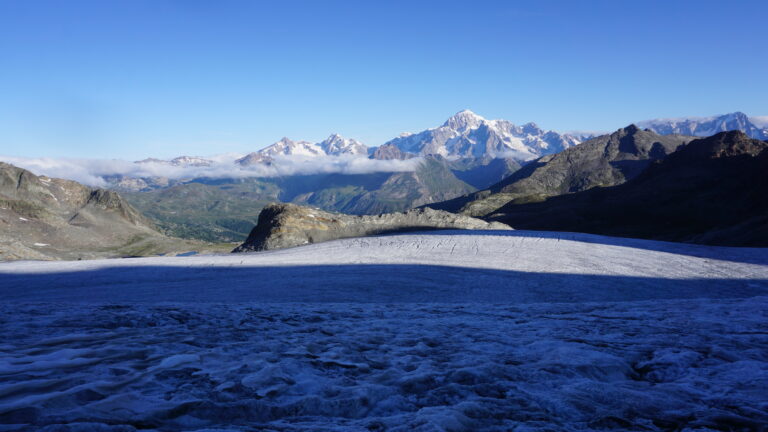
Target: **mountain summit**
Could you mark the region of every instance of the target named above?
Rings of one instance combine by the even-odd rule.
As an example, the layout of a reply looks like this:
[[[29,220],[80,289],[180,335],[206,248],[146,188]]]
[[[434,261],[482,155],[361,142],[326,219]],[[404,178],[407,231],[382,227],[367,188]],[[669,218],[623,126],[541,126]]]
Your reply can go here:
[[[486,119],[467,109],[466,109],[457,113],[448,119],[443,125],[443,127],[448,127],[458,131],[464,131],[478,128]]]

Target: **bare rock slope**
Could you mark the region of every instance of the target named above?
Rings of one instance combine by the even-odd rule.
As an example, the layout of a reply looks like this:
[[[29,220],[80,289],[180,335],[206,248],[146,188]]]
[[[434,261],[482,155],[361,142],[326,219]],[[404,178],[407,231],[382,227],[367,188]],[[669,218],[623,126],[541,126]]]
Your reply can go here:
[[[83,259],[163,254],[201,249],[201,243],[167,237],[156,230],[153,224],[114,191],[90,188],[74,181],[38,176],[26,170],[0,162],[0,260],[37,259]]]
[[[279,249],[332,240],[381,234],[422,230],[441,229],[511,230],[510,226],[497,222],[488,222],[475,218],[427,208],[411,210],[403,213],[390,213],[373,216],[356,216],[327,212],[317,209],[289,204],[273,204],[267,206],[260,213],[257,226],[253,229],[245,242],[233,251],[242,252]]]

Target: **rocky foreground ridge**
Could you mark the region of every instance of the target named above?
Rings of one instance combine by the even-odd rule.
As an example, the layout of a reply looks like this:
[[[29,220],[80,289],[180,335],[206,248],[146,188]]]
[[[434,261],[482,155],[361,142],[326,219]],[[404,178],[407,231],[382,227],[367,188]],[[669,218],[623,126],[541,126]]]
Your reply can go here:
[[[326,212],[318,209],[290,204],[273,203],[265,207],[259,215],[258,222],[244,243],[232,252],[243,252],[279,249],[339,239],[410,231],[440,229],[503,230],[512,230],[509,226],[499,222],[488,222],[475,218],[427,208],[416,209],[401,213],[390,213],[373,216],[356,216]]]

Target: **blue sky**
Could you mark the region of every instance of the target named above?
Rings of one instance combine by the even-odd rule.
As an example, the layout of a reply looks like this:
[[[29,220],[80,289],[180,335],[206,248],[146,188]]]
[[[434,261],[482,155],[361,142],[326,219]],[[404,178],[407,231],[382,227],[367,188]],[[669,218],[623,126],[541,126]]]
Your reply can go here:
[[[0,154],[33,157],[137,158],[254,151],[284,136],[319,141],[334,131],[376,146],[403,131],[416,131],[441,124],[450,115],[466,107],[488,118],[504,118],[519,124],[533,120],[545,129],[612,130],[638,120],[659,117],[717,114],[739,110],[752,115],[768,115],[768,59],[764,26],[768,17],[767,1],[460,1],[320,1],[290,2],[157,0],[69,1],[0,0]]]

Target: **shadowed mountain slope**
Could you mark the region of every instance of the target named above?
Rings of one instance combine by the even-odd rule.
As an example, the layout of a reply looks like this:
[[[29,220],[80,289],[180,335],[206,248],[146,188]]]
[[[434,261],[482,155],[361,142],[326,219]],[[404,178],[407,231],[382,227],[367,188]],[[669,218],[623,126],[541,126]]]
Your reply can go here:
[[[768,240],[768,143],[751,138],[739,131],[732,131],[693,141],[678,151],[651,165],[638,177],[622,185],[609,188],[598,188],[578,193],[548,198],[542,202],[522,204],[511,203],[497,210],[489,219],[506,222],[516,228],[584,232],[620,236],[734,246],[767,246]]]

